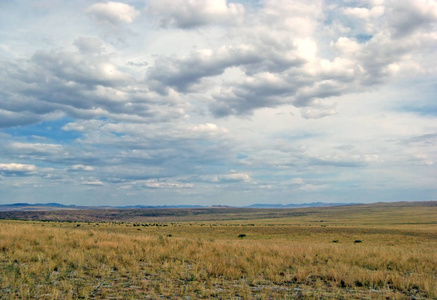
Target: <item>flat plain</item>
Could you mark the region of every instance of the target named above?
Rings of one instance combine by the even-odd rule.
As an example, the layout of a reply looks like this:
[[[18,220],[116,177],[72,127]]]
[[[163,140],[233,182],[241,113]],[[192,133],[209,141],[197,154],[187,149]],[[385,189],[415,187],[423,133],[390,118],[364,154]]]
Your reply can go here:
[[[76,210],[0,212],[0,299],[207,299],[211,298],[228,299],[437,299],[437,201],[421,202],[384,203],[335,207],[295,209],[251,209],[241,208]]]

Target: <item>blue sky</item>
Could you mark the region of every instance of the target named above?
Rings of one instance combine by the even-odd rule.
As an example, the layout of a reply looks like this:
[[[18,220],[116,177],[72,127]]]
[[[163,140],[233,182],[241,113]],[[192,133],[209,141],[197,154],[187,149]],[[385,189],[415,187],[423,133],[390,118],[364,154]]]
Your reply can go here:
[[[47,0],[41,1],[0,1],[0,204],[19,202],[52,202],[83,205],[138,205],[212,204],[242,205],[265,203],[414,201],[437,199],[436,177],[437,153],[437,1],[316,1],[270,0],[260,1],[190,0],[160,0],[112,2]]]

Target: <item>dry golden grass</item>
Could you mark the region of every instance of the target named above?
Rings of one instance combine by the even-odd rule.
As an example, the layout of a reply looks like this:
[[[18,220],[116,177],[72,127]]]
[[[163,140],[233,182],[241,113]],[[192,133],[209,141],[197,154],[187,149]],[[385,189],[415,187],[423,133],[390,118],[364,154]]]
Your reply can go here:
[[[360,215],[358,211],[347,214],[341,209],[334,215],[322,209],[311,217],[249,220],[181,223],[87,223],[0,221],[0,299],[115,299],[172,298],[269,299],[307,298],[312,299],[384,299],[437,298],[437,212],[434,208],[422,209],[401,207],[390,212],[382,209],[383,221],[374,215]],[[238,234],[246,234],[245,238],[238,238]]]

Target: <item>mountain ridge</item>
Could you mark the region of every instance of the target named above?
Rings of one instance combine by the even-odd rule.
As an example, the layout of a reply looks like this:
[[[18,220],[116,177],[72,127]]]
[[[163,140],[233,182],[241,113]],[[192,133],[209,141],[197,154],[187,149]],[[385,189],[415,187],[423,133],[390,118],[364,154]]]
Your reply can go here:
[[[138,205],[116,206],[107,205],[99,206],[89,206],[71,205],[56,203],[22,203],[0,204],[0,211],[27,211],[50,210],[70,210],[93,209],[162,209],[185,208],[210,208],[229,207],[252,208],[294,208],[317,207],[329,207],[333,206],[356,205],[363,204],[361,203],[335,203],[315,202],[310,203],[292,204],[276,204],[258,203],[245,206],[212,205],[211,206],[193,205]]]

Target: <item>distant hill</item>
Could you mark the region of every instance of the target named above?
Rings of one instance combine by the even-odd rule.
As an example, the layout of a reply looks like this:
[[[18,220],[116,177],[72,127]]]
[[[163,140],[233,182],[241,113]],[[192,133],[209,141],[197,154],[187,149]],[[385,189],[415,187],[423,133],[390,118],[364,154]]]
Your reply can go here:
[[[5,211],[0,211],[0,219],[17,220],[50,221],[75,222],[173,222],[215,221],[232,220],[245,220],[287,218],[303,218],[310,222],[324,222],[328,219],[335,220],[337,216],[347,216],[347,218],[371,214],[382,216],[386,213],[392,213],[401,212],[405,214],[406,210],[413,214],[419,211],[429,213],[435,219],[431,222],[435,223],[437,201],[425,201],[423,202],[391,202],[356,205],[339,205],[320,207],[288,207],[284,205],[279,208],[239,207],[211,207],[189,208],[177,208],[168,206],[164,208],[114,208],[94,207],[72,206],[50,207],[46,204],[34,205],[2,205],[11,210]],[[378,217],[374,220],[378,222]]]
[[[65,205],[57,203],[43,203],[45,204],[39,203],[32,204],[26,203],[16,203],[12,204],[8,204],[0,205],[0,211],[35,211],[58,210],[65,210],[84,209],[86,208],[91,209],[91,207],[84,207],[72,205]]]
[[[0,211],[44,211],[61,210],[65,210],[104,209],[154,209],[187,208],[201,208],[207,206],[191,205],[173,205],[151,206],[142,205],[128,206],[85,206],[67,205],[56,203],[37,203],[33,204],[25,203],[15,203],[13,204],[6,204],[0,205]]]
[[[0,212],[17,211],[47,211],[70,210],[107,210],[140,209],[187,209],[210,208],[248,208],[271,209],[284,209],[301,208],[326,207],[360,205],[364,203],[335,203],[313,202],[312,203],[292,204],[270,204],[260,203],[247,206],[238,207],[234,206],[220,205],[205,206],[197,205],[161,205],[157,206],[145,205],[123,206],[88,206],[66,205],[58,203],[36,203],[32,204],[26,203],[22,203],[6,204],[0,205]],[[395,203],[381,202],[379,203],[374,203],[374,205],[382,206],[387,205],[393,206],[394,205],[419,205],[422,203],[430,204],[427,202],[397,202]]]
[[[316,207],[328,207],[337,206],[354,205],[358,205],[363,203],[333,203],[315,202],[311,202],[313,203],[293,204],[253,204],[249,206],[245,206],[248,208],[297,208]]]
[[[157,209],[176,208],[203,208],[208,206],[192,205],[170,205],[154,206],[136,205],[134,206],[111,206],[112,208],[123,209],[139,209],[143,208],[148,209]]]

